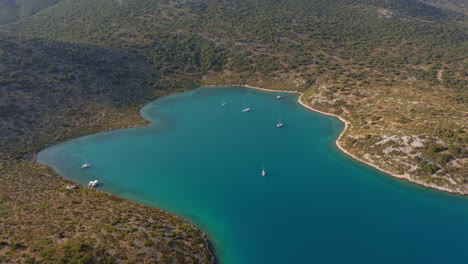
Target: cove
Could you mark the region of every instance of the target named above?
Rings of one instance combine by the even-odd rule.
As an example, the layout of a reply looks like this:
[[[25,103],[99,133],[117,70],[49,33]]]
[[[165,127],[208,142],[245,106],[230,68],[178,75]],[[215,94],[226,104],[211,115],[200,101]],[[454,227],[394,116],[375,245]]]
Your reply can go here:
[[[96,178],[101,182],[99,189],[129,199],[163,209],[184,217],[202,229],[213,243],[220,264],[302,263],[468,263],[468,198],[432,190],[390,177],[352,159],[338,150],[334,143],[344,126],[335,118],[316,113],[302,107],[297,101],[299,95],[283,93],[281,99],[276,99],[276,93],[238,87],[203,87],[184,93],[160,98],[141,109],[141,115],[152,123],[144,127],[124,129],[86,136],[55,145],[40,152],[37,157],[38,162],[50,166],[61,176],[83,185]],[[276,124],[280,117],[285,126],[277,129]],[[90,168],[80,169],[85,160],[91,164]],[[251,108],[251,112],[241,112],[245,105]],[[267,176],[260,175],[264,164]],[[224,99],[227,105],[220,106]]]

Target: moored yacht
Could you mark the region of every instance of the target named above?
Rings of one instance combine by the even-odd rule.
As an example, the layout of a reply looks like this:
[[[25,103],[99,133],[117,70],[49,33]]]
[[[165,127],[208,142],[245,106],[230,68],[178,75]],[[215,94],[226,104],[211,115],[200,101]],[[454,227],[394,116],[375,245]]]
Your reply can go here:
[[[88,183],[88,187],[96,187],[99,183],[99,181],[97,180],[93,180],[95,181],[91,181]]]
[[[282,127],[284,125],[281,121],[281,119],[279,116],[279,120],[277,124],[275,125],[279,128]]]
[[[247,106],[246,102],[244,102],[244,107],[242,111],[243,112],[249,112],[251,109],[248,107]]]

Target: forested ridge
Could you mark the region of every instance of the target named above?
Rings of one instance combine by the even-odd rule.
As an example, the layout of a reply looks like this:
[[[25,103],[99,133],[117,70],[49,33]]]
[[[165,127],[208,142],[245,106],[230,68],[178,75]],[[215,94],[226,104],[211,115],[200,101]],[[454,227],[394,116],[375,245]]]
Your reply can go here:
[[[468,85],[467,11],[462,1],[452,0],[288,0],[209,0],[203,1],[95,0],[0,0],[0,126],[2,166],[10,171],[33,157],[38,150],[56,142],[88,133],[146,123],[137,114],[138,107],[157,97],[203,85],[248,85],[266,88],[303,91],[303,102],[319,110],[337,115],[349,121],[349,127],[339,143],[356,157],[391,173],[428,186],[464,194],[468,193],[467,107]]]
[[[444,62],[450,62],[461,57],[460,48],[466,49],[463,25],[467,23],[463,14],[436,8],[416,1],[241,1],[157,1],[95,1],[82,0],[62,2],[12,26],[14,31],[22,34],[69,41],[90,42],[107,46],[117,46],[128,49],[141,48],[148,54],[158,53],[167,41],[177,45],[176,39],[196,36],[234,52],[235,44],[245,43],[251,50],[256,44],[270,51],[296,54],[299,49],[325,49],[346,48],[346,56],[363,57],[377,47],[406,47],[400,54],[404,56],[408,64],[431,62],[431,58],[435,57]],[[177,53],[181,55],[185,53],[192,54],[193,50],[184,51],[184,45]],[[168,33],[179,37],[168,38]],[[203,43],[192,44],[198,46]]]

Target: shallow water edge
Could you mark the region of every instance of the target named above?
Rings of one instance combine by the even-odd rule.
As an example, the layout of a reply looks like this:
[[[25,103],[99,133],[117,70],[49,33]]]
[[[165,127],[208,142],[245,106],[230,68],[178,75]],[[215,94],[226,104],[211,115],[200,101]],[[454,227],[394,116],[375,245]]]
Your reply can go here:
[[[374,175],[378,177],[369,176],[366,174],[354,174],[354,180],[352,174],[342,175],[340,174],[330,174],[330,175],[339,175],[334,177],[334,176],[328,177],[328,172],[330,172],[334,169],[314,171],[319,173],[317,175],[322,175],[326,174],[326,177],[308,178],[312,180],[305,181],[301,183],[311,183],[310,185],[297,185],[299,178],[307,179],[307,177],[295,177],[296,175],[300,175],[310,169],[306,166],[301,167],[301,169],[294,170],[295,167],[285,165],[293,170],[287,170],[291,174],[282,182],[272,176],[259,181],[256,177],[252,180],[252,175],[258,175],[254,173],[248,172],[253,170],[234,169],[235,167],[242,167],[243,162],[247,160],[241,160],[241,163],[234,163],[233,164],[238,164],[229,169],[234,169],[231,175],[226,175],[227,177],[203,178],[205,175],[213,175],[213,173],[198,173],[198,177],[181,180],[180,175],[187,175],[187,171],[176,171],[171,177],[177,180],[171,182],[161,182],[161,178],[157,178],[157,186],[171,186],[170,183],[177,183],[177,185],[172,185],[174,187],[181,186],[182,188],[177,188],[172,191],[172,198],[177,198],[166,205],[161,204],[159,201],[153,202],[151,200],[146,200],[146,197],[144,196],[138,198],[143,198],[143,199],[137,199],[137,196],[133,196],[134,190],[131,189],[126,193],[119,194],[119,191],[126,190],[123,186],[115,189],[116,192],[111,192],[117,194],[120,198],[122,195],[129,200],[137,200],[139,203],[150,205],[151,207],[164,208],[167,211],[179,216],[184,215],[183,219],[190,219],[190,222],[194,223],[201,228],[201,230],[205,230],[205,234],[209,234],[209,238],[214,242],[214,245],[218,259],[224,263],[224,260],[232,260],[237,259],[238,261],[227,262],[226,263],[262,263],[262,262],[258,262],[260,259],[269,258],[265,256],[271,255],[267,252],[272,252],[271,250],[262,253],[258,249],[266,249],[272,239],[268,236],[288,238],[295,238],[295,236],[300,238],[306,236],[313,235],[313,237],[320,239],[320,237],[326,241],[329,236],[321,233],[322,229],[315,229],[313,224],[308,223],[304,225],[305,230],[300,232],[292,232],[291,234],[287,230],[277,229],[278,226],[282,226],[282,222],[287,221],[287,217],[278,223],[274,223],[273,219],[281,219],[281,217],[287,216],[297,215],[296,220],[305,219],[304,216],[309,216],[308,213],[320,212],[319,214],[316,214],[311,219],[315,224],[320,224],[321,219],[326,216],[328,222],[331,220],[330,229],[332,235],[336,233],[335,240],[341,237],[336,230],[341,230],[341,232],[348,232],[346,226],[341,223],[340,218],[344,216],[351,216],[346,214],[351,213],[350,209],[354,208],[357,210],[362,207],[355,207],[358,204],[368,205],[368,201],[374,201],[374,198],[378,197],[385,199],[375,199],[381,201],[367,212],[355,213],[353,209],[352,216],[348,219],[348,217],[345,218],[349,220],[349,227],[355,225],[359,227],[362,222],[367,222],[367,219],[373,219],[386,225],[388,224],[390,228],[399,228],[398,221],[397,224],[387,222],[386,219],[381,219],[379,215],[384,215],[389,211],[396,212],[398,215],[404,215],[411,210],[406,208],[396,209],[391,207],[383,211],[384,204],[393,205],[396,202],[397,205],[400,195],[388,195],[389,193],[398,194],[402,190],[400,187],[397,187],[397,189],[392,188],[382,188],[380,192],[372,192],[373,189],[382,187],[380,184],[368,189],[368,184],[375,183],[372,179],[381,179],[377,181],[382,182],[393,182],[394,186],[411,186],[413,184],[403,183],[403,184],[382,175]],[[308,142],[299,139],[307,138],[317,139],[321,135],[328,135],[326,138],[326,149],[332,150],[332,153],[337,154],[340,156],[341,161],[340,164],[349,163],[361,168],[369,167],[364,165],[358,165],[365,162],[356,163],[341,153],[347,153],[340,146],[338,140],[343,136],[345,130],[335,118],[328,118],[320,115],[315,115],[306,110],[310,110],[321,114],[333,116],[326,113],[323,113],[307,106],[302,100],[302,97],[296,95],[284,96],[290,98],[288,105],[295,105],[294,109],[305,114],[312,115],[321,119],[326,119],[336,125],[336,129],[331,132],[330,130],[322,130],[322,134],[313,134],[320,126],[316,126],[314,122],[309,122],[309,119],[303,119],[302,122],[295,122],[298,128],[302,127],[305,133],[297,134],[300,131],[292,131],[298,136],[298,141],[295,143],[301,142],[301,146],[304,146],[304,148],[300,148],[307,152],[312,149],[317,154],[308,155],[307,153],[300,164],[307,164],[307,157],[317,160],[321,160],[321,157],[326,157],[327,155],[324,155],[323,149],[316,148],[314,144],[302,145],[302,142]],[[175,101],[169,98],[167,100],[163,100],[166,103],[156,104],[160,106],[150,107],[149,109],[143,109],[140,114],[143,118],[152,120],[147,123],[147,127],[151,128],[153,126],[157,129],[163,128],[166,133],[162,134],[162,136],[172,135],[174,130],[171,130],[178,126],[173,126],[174,123],[169,123],[169,126],[166,126],[166,114],[170,113],[178,113],[179,117],[188,115],[186,113],[190,113],[191,109],[203,109],[207,105],[205,101],[203,103],[196,103],[193,105],[191,103],[192,101],[184,101],[182,110],[178,110],[179,112],[171,112],[171,108],[168,108],[168,112],[162,112],[159,111],[177,103],[177,100],[186,100],[182,92],[181,95],[177,95]],[[253,148],[253,149],[260,149],[258,152],[255,152],[254,157],[262,157],[262,151],[266,153],[270,153],[271,150],[276,150],[275,147],[265,148],[266,146],[276,146],[276,141],[273,141],[273,144],[270,144],[270,142],[259,140],[264,138],[263,135],[275,135],[276,132],[270,134],[268,124],[275,119],[267,116],[271,116],[271,111],[276,112],[276,108],[270,108],[268,114],[260,119],[250,123],[231,123],[231,119],[228,124],[230,124],[227,128],[232,129],[232,127],[243,128],[243,125],[248,125],[244,127],[250,127],[251,129],[250,133],[254,131],[262,131],[257,136],[256,142],[263,146],[259,148]],[[207,144],[212,141],[211,133],[203,130],[197,130],[196,124],[201,124],[200,127],[205,127],[205,124],[216,124],[220,120],[216,111],[214,113],[212,110],[201,112],[207,116],[210,116],[210,119],[200,119],[202,122],[197,122],[198,118],[189,118],[190,121],[189,123],[181,123],[185,129],[182,131],[188,131],[187,129],[194,129],[195,132],[195,137],[201,136],[203,141],[196,141],[197,143],[201,142]],[[228,183],[228,185],[235,183],[241,187],[236,189],[237,191],[224,196],[223,196],[224,192],[220,196],[217,193],[205,192],[211,194],[199,196],[197,189],[199,183],[203,182],[203,179],[209,179],[214,181],[209,183],[220,183],[225,186]],[[176,208],[172,202],[185,202],[184,198],[191,197],[185,194],[184,186],[196,190],[193,192],[196,196],[196,202],[188,207]],[[75,156],[67,161],[65,160],[57,159],[55,165],[52,163],[52,167],[57,167],[57,172],[63,172],[62,174],[66,175],[66,166],[64,172],[60,167],[60,164],[74,164],[68,168],[76,168],[72,170],[81,170],[77,169],[81,165]],[[353,205],[342,206],[340,199],[333,195],[331,197],[327,191],[331,189],[338,191],[346,196],[358,198]],[[176,159],[186,161],[189,169],[191,165],[193,168],[201,166],[202,169],[207,163],[203,161],[202,164],[199,163],[190,163],[190,160],[193,160],[190,155],[179,154],[180,148],[175,148],[172,154],[175,155]],[[241,94],[261,94],[261,92],[248,91],[244,88],[252,88],[269,92],[279,92],[278,90],[270,90],[246,86],[217,86],[219,89],[236,88]],[[263,208],[265,209],[259,216],[258,218],[249,218],[249,222],[246,221],[241,217],[238,219],[236,218],[237,216],[251,215],[252,212],[248,210],[256,208],[255,211]],[[419,191],[407,190],[409,193],[424,194],[423,198],[427,197],[426,194],[429,194],[431,196],[437,194],[437,196],[442,195],[447,196],[442,193],[432,192],[425,192],[425,188],[417,188]],[[414,199],[414,195],[411,195],[410,199],[412,202],[404,204],[409,204],[408,208],[414,207],[415,205],[417,205],[415,208],[420,208],[422,205],[424,209],[424,204],[418,203],[418,199],[422,198],[420,195],[416,195],[416,199]],[[210,109],[210,105],[216,105],[220,102],[222,98],[216,98],[216,100],[211,100],[210,102],[203,92],[198,94],[200,100],[204,98],[208,100],[208,109]],[[322,246],[325,251],[336,248],[343,249],[340,242]],[[230,236],[237,226],[243,230],[250,230],[244,235]],[[172,149],[173,142],[164,140],[162,142],[168,142],[162,145],[154,145],[159,146],[159,149]],[[140,160],[145,161],[147,164],[148,161],[162,162],[159,156],[155,155],[155,153],[143,157],[153,157],[153,160],[143,159]],[[258,242],[251,245],[246,249],[242,239],[247,239]],[[129,145],[119,140],[118,140],[117,148],[109,148],[115,152],[115,150]],[[212,199],[213,197],[223,197],[224,199],[218,199],[223,202],[210,204],[208,200]],[[258,232],[255,232],[256,230],[268,230],[269,229],[276,231],[256,234],[250,238],[247,235],[249,234],[251,235]],[[153,193],[165,194],[166,188],[151,189]],[[105,144],[105,141],[100,140],[99,135],[97,136],[96,140],[90,141],[92,144]],[[109,183],[116,178],[118,174],[113,173],[111,178],[108,177],[103,183]],[[290,150],[289,155],[295,155],[294,153],[300,153],[299,149],[294,147]],[[131,173],[135,172],[135,168],[142,166],[143,163],[135,163],[133,167],[131,167]],[[291,197],[280,196],[289,190],[294,190]],[[230,208],[226,211],[219,211],[219,209],[211,210],[219,205],[225,208]],[[259,199],[254,200],[253,197],[249,197],[251,193],[259,193]],[[291,257],[296,257],[296,255],[290,254],[292,251],[282,257],[290,260]],[[77,145],[73,146],[68,153],[74,153],[78,151]],[[365,169],[373,174],[382,174],[371,168]],[[91,177],[100,177],[103,171],[96,170],[94,176]],[[211,161],[209,163],[220,164],[219,161],[222,161],[215,159],[205,159]],[[331,202],[327,206],[327,203],[316,202],[325,198]],[[261,163],[265,157],[256,160],[255,159],[250,163]],[[243,147],[231,153],[243,153],[244,148]],[[394,240],[398,240],[401,237],[397,235],[389,236]],[[337,180],[348,183],[341,186],[337,185]],[[273,176],[274,174],[273,172],[279,172],[278,168],[270,168]],[[216,94],[218,89],[214,87],[209,93]],[[128,160],[129,164],[134,163],[136,160],[124,159],[126,164]],[[106,163],[96,162],[96,164],[103,164],[103,167],[108,168],[113,166],[105,165]],[[127,131],[131,134],[134,134],[133,132],[139,131],[140,128]],[[245,222],[248,223],[245,226],[235,224],[232,223]],[[231,237],[227,241],[228,243],[224,243],[222,238],[227,238],[226,235]],[[301,93],[295,91],[282,91],[301,95]],[[376,239],[372,232],[368,236],[370,239]],[[290,139],[296,137],[290,133],[288,137],[282,137]],[[128,172],[123,172],[123,179],[130,174]],[[359,191],[368,189],[370,192],[364,194]],[[271,197],[267,199],[263,199],[268,196],[263,194],[275,194]],[[239,101],[246,101],[242,98],[242,95],[235,100]],[[214,130],[216,133],[225,132],[226,130]],[[122,160],[117,157],[117,159],[112,159],[114,163]],[[182,140],[181,146],[186,146],[187,142]],[[207,225],[208,222],[216,225],[213,226],[214,229],[211,230],[211,225]],[[245,139],[235,143],[236,146],[239,145],[238,143],[245,142]],[[271,93],[265,93],[264,95],[267,97],[271,97]],[[264,132],[263,128],[266,120],[267,128]],[[83,178],[75,180],[83,184]],[[283,131],[279,133],[284,133],[289,130],[275,130],[274,131]],[[230,201],[239,201],[237,204],[231,204]],[[246,166],[251,168],[257,166],[252,164]],[[160,175],[167,174],[168,170],[161,171],[163,174]],[[231,149],[231,145],[226,145],[226,149]],[[310,200],[304,200],[305,197],[312,197]],[[125,133],[124,131],[117,131],[117,134]],[[350,184],[353,185],[355,182],[357,184],[354,189]],[[288,205],[282,208],[278,207],[278,205]],[[367,217],[362,218],[359,216],[368,214]],[[187,94],[191,94],[196,89],[189,91]],[[210,187],[201,190],[203,190],[201,193],[211,188]],[[367,195],[370,199],[361,199]],[[450,196],[450,199],[458,199],[458,198]],[[247,214],[239,214],[239,210]],[[235,114],[237,116],[237,111],[241,110],[234,110]],[[154,117],[156,113],[158,117],[155,120]],[[346,125],[346,121],[339,118]],[[273,152],[273,156],[277,155],[277,152]],[[124,182],[124,186],[128,187],[128,184]],[[147,186],[151,186],[150,182],[147,182]],[[337,145],[337,149],[332,146],[335,144]],[[325,208],[331,208],[331,210],[324,210]],[[256,219],[263,219],[263,221],[257,221]],[[314,243],[314,241],[308,240],[308,242]],[[205,152],[194,152],[200,154]],[[266,223],[271,223],[271,225],[265,225]],[[246,131],[241,129],[238,132]],[[299,135],[307,136],[302,138]],[[314,199],[321,196],[321,199]],[[238,200],[238,198],[245,199],[245,200]],[[416,228],[416,231],[412,231],[417,233],[418,228]],[[279,245],[274,243],[271,246]],[[256,111],[254,106],[254,116]],[[149,109],[154,109],[153,111],[148,111]],[[144,135],[138,133],[134,135]],[[351,177],[341,177],[350,175]],[[104,186],[104,190],[109,190]],[[202,210],[210,209],[206,212]],[[235,258],[225,258],[235,256]],[[367,225],[362,226],[366,229]],[[279,134],[283,136],[288,134]],[[147,140],[144,137],[142,141]],[[281,172],[283,176],[285,171]],[[271,185],[277,183],[277,186]],[[284,183],[289,183],[288,185],[284,185]],[[382,190],[385,195],[382,196]],[[369,243],[363,242],[364,245]],[[135,149],[139,151],[143,149]],[[203,204],[203,208],[199,206]],[[303,205],[307,205],[307,207],[303,207]],[[295,250],[293,247],[289,249]],[[302,106],[308,109],[303,109]],[[215,172],[220,172],[216,169]],[[373,230],[371,225],[370,230]],[[262,245],[258,248],[257,245]],[[205,184],[203,186],[210,186]],[[290,205],[288,201],[292,202]],[[432,204],[432,203],[425,203],[425,204]],[[237,156],[228,157],[232,158]],[[295,124],[291,121],[291,124]],[[247,142],[253,142],[253,141],[247,141]],[[101,155],[103,152],[97,155]],[[213,167],[209,164],[209,167]],[[193,172],[191,170],[189,174]],[[304,188],[302,186],[308,186]],[[246,197],[245,194],[249,194]],[[357,197],[356,194],[360,194]],[[229,227],[227,230],[225,227]],[[355,230],[355,228],[349,230]],[[258,243],[260,240],[262,243]],[[230,252],[227,255],[226,252]],[[242,252],[242,255],[238,254]],[[217,261],[213,258],[213,261]],[[274,262],[273,259],[269,259]],[[272,137],[276,140],[277,138]],[[112,132],[110,134],[115,134]],[[180,139],[180,137],[175,138]],[[246,135],[251,135],[247,133]],[[293,146],[298,146],[293,144]],[[270,151],[270,152],[265,152],[265,151]],[[177,162],[175,164],[180,164]],[[171,174],[173,173],[171,169]],[[180,184],[185,184],[185,185],[180,185]],[[304,203],[304,201],[309,201]],[[283,163],[283,160],[280,161]]]
[[[324,112],[314,108],[307,104],[303,101],[303,97],[304,93],[298,91],[284,90],[277,90],[258,87],[246,85],[231,85],[234,87],[242,87],[270,92],[277,92],[292,93],[299,94],[298,103],[304,107],[312,111],[325,115],[334,117],[340,120],[344,124],[344,128],[336,140],[335,144],[341,151],[355,160],[361,163],[371,167],[380,171],[395,178],[408,181],[428,188],[455,194],[466,196],[468,194],[461,193],[454,190],[433,184],[429,184],[412,178],[407,174],[396,174],[360,158],[353,154],[348,151],[341,145],[340,140],[347,130],[350,129],[349,121],[348,121],[341,116],[335,114]],[[203,87],[223,87],[216,85],[204,85]]]

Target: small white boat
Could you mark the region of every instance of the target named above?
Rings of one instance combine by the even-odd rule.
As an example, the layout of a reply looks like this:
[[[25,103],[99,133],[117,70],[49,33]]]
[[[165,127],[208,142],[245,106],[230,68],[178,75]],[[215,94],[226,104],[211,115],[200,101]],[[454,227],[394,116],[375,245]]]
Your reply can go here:
[[[99,181],[97,180],[93,180],[95,181],[91,181],[88,183],[88,187],[96,187],[99,183]]]
[[[281,121],[281,119],[279,116],[279,120],[277,124],[275,125],[279,128],[282,127],[284,125]]]
[[[92,165],[91,164],[90,165],[85,157],[85,162],[86,163],[82,164],[81,168],[83,169],[88,168]]]
[[[263,164],[262,173],[261,171],[262,176],[266,176],[266,172],[264,168],[264,166]]]
[[[281,96],[278,92],[276,98],[276,99],[280,99],[284,96]]]
[[[247,108],[246,102],[244,102],[244,110],[243,108],[242,112],[249,112],[251,110],[248,106]]]
[[[223,99],[221,106],[223,106],[223,107],[227,105],[227,104]]]

